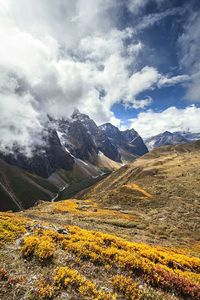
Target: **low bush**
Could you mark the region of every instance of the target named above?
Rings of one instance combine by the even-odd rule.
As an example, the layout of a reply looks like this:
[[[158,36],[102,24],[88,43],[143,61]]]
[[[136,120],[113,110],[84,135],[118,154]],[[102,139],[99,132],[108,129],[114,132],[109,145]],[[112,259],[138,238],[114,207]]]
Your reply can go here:
[[[34,256],[40,260],[42,262],[46,261],[52,258],[54,253],[56,249],[55,244],[51,238],[47,236],[36,236],[32,235],[34,236],[29,236],[24,239],[23,244],[21,250],[24,257],[30,257]]]

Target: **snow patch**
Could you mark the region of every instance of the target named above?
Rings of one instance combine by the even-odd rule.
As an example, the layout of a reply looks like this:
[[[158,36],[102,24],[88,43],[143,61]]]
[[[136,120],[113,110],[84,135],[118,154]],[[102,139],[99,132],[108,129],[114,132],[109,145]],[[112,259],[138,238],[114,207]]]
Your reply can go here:
[[[100,150],[98,153],[99,156],[104,156],[104,155]]]
[[[77,160],[84,164],[84,165],[88,166],[88,163],[87,163],[80,159],[76,158],[76,160]]]

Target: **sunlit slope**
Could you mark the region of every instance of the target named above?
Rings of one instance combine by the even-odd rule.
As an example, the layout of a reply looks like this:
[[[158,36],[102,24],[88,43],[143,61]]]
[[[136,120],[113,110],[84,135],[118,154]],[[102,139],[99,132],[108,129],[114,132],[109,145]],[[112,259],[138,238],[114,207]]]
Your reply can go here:
[[[169,248],[133,242],[110,234],[98,231],[84,229],[73,224],[67,226],[69,219],[64,226],[64,218],[67,214],[66,209],[57,212],[55,204],[49,204],[54,211],[54,222],[43,221],[41,207],[37,219],[33,216],[29,218],[23,216],[23,213],[13,214],[0,213],[0,220],[0,296],[1,300],[17,299],[74,299],[125,300],[137,299],[150,300],[200,299],[200,259],[189,255],[188,251],[178,248]],[[73,210],[77,207],[69,203],[68,210]],[[47,211],[48,203],[42,209]],[[62,220],[63,224],[58,221]]]
[[[80,196],[86,199],[94,199],[103,205],[109,207],[118,206],[118,210],[125,211],[130,214],[136,215],[141,222],[140,230],[136,233],[148,240],[162,239],[163,241],[168,240],[186,243],[192,240],[198,241],[200,238],[199,230],[200,226],[200,162],[200,142],[195,142],[197,143],[163,147],[153,151],[136,160],[136,161],[123,167],[90,189],[86,194]]]

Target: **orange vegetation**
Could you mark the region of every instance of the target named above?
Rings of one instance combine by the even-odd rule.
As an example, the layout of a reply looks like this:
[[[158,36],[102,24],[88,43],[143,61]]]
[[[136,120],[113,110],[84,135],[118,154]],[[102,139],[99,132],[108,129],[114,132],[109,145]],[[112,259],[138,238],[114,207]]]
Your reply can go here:
[[[123,186],[131,190],[135,190],[142,194],[142,196],[146,197],[147,198],[152,198],[153,196],[149,193],[143,189],[138,185],[134,183],[129,183],[131,184],[127,184]]]
[[[26,219],[21,217],[17,217],[15,214],[9,213],[0,213],[0,246],[3,245],[4,242],[9,242],[13,240],[22,234],[26,232],[26,224],[27,220]]]
[[[174,293],[184,298],[191,297],[198,300],[200,296],[200,277],[199,273],[200,269],[200,259],[188,256],[176,250],[153,246],[145,244],[130,242],[112,235],[106,234],[100,232],[84,230],[76,226],[68,226],[68,234],[60,234],[52,230],[44,230],[41,237],[44,241],[47,238],[52,239],[52,252],[55,252],[54,242],[58,247],[62,247],[67,253],[71,253],[76,256],[77,261],[89,261],[96,265],[103,266],[108,270],[111,271],[117,268],[119,275],[113,279],[113,289],[126,296],[124,299],[140,299],[140,295],[145,293],[144,283],[162,290]],[[69,283],[75,287],[75,289],[82,292],[91,293],[91,290],[96,290],[95,286],[84,279],[75,271],[73,271],[66,267],[62,267],[58,272],[54,279],[63,288]],[[136,298],[131,298],[127,295],[131,293]],[[142,282],[142,287],[139,288],[138,281]],[[37,256],[36,251],[33,255]],[[125,277],[119,276],[123,274]],[[130,281],[134,278],[135,281]]]
[[[104,209],[100,207],[97,203],[91,200],[86,200],[68,199],[70,200],[66,200],[58,202],[53,203],[53,208],[54,212],[59,213],[71,213],[78,216],[83,217],[100,217],[112,219],[114,219],[134,220],[135,218],[134,216],[123,213],[121,213],[115,210]]]

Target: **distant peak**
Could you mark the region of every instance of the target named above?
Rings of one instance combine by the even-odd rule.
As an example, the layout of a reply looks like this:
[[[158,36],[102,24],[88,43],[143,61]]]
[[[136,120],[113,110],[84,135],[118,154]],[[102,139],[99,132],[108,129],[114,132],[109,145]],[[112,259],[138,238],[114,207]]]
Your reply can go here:
[[[118,129],[118,127],[117,127],[112,124],[108,122],[108,123],[103,124],[99,126],[100,128],[105,129],[111,128],[114,129]]]
[[[172,135],[172,133],[168,131],[166,131],[162,134],[168,135]]]
[[[89,116],[80,112],[78,109],[74,109],[74,111],[72,115],[71,116],[72,119],[89,119]]]
[[[75,108],[73,113],[76,114],[81,114],[78,108]]]
[[[124,130],[127,132],[136,132],[134,128],[131,128],[129,129]]]

